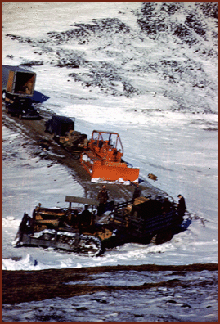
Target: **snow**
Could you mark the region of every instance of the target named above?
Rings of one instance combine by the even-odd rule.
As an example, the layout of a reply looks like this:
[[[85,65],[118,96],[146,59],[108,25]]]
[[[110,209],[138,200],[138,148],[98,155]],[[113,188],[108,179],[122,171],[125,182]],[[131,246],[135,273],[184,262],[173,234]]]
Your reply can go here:
[[[15,237],[19,223],[25,211],[31,214],[36,204],[40,202],[46,207],[65,207],[64,200],[65,194],[83,196],[83,189],[69,170],[62,166],[54,164],[49,168],[48,161],[33,157],[23,144],[27,141],[21,133],[16,133],[3,126],[3,220],[2,224],[3,244],[3,257],[2,268],[11,270],[98,266],[103,265],[155,263],[158,264],[180,264],[218,262],[218,155],[217,60],[204,58],[187,45],[175,43],[170,35],[166,35],[168,41],[161,37],[154,39],[148,38],[141,34],[143,41],[137,36],[140,31],[137,22],[137,18],[133,13],[140,8],[140,3],[99,3],[72,3],[65,2],[53,4],[45,2],[22,3],[4,2],[3,7],[3,43],[2,58],[3,64],[16,65],[29,61],[42,60],[44,65],[34,65],[30,68],[37,73],[36,90],[49,97],[42,107],[63,115],[75,117],[76,130],[86,133],[90,137],[94,129],[113,131],[119,133],[124,147],[124,159],[135,167],[139,167],[141,179],[146,179],[149,171],[158,177],[158,181],[153,184],[165,191],[176,200],[177,194],[182,193],[186,200],[188,210],[194,215],[198,216],[186,232],[176,235],[171,241],[160,246],[144,246],[133,244],[128,244],[107,252],[104,256],[90,259],[72,254],[59,253],[52,250],[29,248],[14,248],[11,244]],[[141,92],[136,96],[112,96],[94,84],[87,88],[83,82],[77,82],[68,75],[73,72],[83,75],[88,72],[89,67],[77,69],[61,68],[52,63],[56,58],[56,51],[63,51],[64,58],[72,50],[86,54],[86,59],[96,63],[103,61],[114,64],[115,70],[122,68],[125,77],[132,81],[132,86]],[[133,37],[128,41],[132,44],[123,50],[123,39],[118,39],[118,43],[110,42],[110,38],[94,39],[80,46],[76,40],[58,45],[49,40],[47,33],[54,31],[58,33],[75,28],[74,23],[94,23],[92,19],[107,18],[119,18],[133,30]],[[178,61],[178,65],[183,66],[182,79],[176,83],[171,83],[159,76],[171,73],[178,80],[179,74],[167,66],[167,72],[161,61]],[[34,47],[27,43],[11,39],[7,34],[32,38]],[[193,87],[194,77],[196,82],[207,81],[205,88]],[[208,48],[213,44],[208,41],[202,45]],[[159,67],[156,71],[149,68],[150,65]],[[98,50],[99,45],[104,47],[109,44],[103,51]],[[121,92],[121,84],[117,83],[116,88]],[[47,40],[46,44],[39,43],[43,39]],[[46,45],[52,51],[45,51]],[[183,20],[182,14],[176,17]],[[108,56],[107,50],[113,54]],[[194,69],[193,75],[191,69],[192,65]],[[133,72],[139,66],[139,71]],[[37,259],[37,265],[32,261]]]

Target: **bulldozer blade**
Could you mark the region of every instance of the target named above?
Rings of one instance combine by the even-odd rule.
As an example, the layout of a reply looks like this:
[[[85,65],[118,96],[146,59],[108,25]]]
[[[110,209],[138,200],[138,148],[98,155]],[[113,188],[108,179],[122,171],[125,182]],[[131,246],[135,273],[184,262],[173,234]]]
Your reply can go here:
[[[97,165],[94,164],[92,168],[92,182],[96,182],[100,180],[105,181],[113,181],[126,182],[124,181],[138,182],[139,173],[139,169],[137,169],[126,167],[115,166]]]

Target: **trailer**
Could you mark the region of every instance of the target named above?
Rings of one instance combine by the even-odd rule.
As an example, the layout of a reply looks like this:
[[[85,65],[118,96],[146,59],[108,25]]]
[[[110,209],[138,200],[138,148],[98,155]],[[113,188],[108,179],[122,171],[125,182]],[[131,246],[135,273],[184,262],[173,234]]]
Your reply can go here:
[[[36,119],[39,118],[39,112],[35,109],[31,100],[34,94],[34,89],[36,78],[36,73],[32,71],[24,69],[19,66],[2,65],[2,99],[5,103],[7,113],[13,116],[17,116],[20,118]]]
[[[2,94],[3,100],[6,100],[6,98],[10,98],[11,96],[28,97],[33,97],[36,78],[36,73],[32,71],[19,67],[21,66],[2,65]]]

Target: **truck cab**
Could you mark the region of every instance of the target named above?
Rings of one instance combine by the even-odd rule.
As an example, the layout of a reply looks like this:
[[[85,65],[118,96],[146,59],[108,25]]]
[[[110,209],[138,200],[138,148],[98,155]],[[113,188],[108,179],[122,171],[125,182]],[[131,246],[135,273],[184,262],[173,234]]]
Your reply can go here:
[[[6,98],[8,99],[5,101],[6,107],[6,112],[12,116],[16,116],[20,118],[21,119],[37,119],[40,117],[38,112],[33,105],[31,99],[27,97],[20,98],[20,97],[15,96],[11,98],[13,99]]]

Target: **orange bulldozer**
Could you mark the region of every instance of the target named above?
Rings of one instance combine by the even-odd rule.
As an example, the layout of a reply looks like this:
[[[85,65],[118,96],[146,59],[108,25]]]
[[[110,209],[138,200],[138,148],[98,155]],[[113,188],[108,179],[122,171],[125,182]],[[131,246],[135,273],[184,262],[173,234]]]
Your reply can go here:
[[[85,170],[90,174],[92,182],[105,181],[110,181],[123,182],[129,181],[134,182],[138,182],[139,173],[139,169],[129,167],[127,163],[122,160],[123,152],[123,147],[118,133],[99,131],[94,130],[92,133],[92,138],[88,142],[86,147],[84,147],[84,150],[80,157],[80,161]]]

